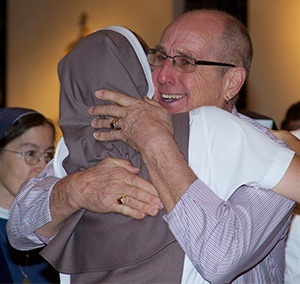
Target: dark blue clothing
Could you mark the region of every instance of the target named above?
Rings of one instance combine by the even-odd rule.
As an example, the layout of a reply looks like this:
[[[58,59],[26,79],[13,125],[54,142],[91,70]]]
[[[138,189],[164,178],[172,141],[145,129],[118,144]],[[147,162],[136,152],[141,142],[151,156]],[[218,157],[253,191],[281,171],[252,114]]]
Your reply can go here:
[[[7,220],[0,217],[0,232],[1,230],[0,239],[0,283],[22,283],[24,279],[24,274],[23,276],[22,271],[28,276],[30,283],[59,283],[59,278],[58,273],[39,255],[39,250],[25,251],[20,251],[13,248],[9,243],[7,238],[6,227]],[[29,257],[25,256],[28,255]]]

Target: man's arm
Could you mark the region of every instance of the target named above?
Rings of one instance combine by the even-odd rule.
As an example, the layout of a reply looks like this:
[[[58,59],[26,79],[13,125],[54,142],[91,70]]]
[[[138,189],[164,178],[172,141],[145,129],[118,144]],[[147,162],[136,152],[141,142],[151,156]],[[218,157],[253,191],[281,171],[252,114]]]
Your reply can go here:
[[[60,178],[54,177],[52,161],[51,161],[42,172],[38,178],[32,178],[23,184],[13,202],[9,212],[9,219],[7,223],[7,233],[11,245],[17,249],[26,250],[34,249],[43,246],[51,240],[40,236],[35,232],[38,228],[43,226],[51,221],[51,216],[49,206],[50,195],[53,187]]]
[[[30,249],[42,246],[50,240],[59,230],[63,224],[69,217],[82,208],[95,212],[101,213],[116,212],[138,219],[144,218],[146,214],[152,216],[156,215],[159,209],[163,208],[162,204],[153,186],[147,181],[136,175],[140,170],[132,166],[128,161],[112,158],[106,158],[93,167],[83,171],[73,173],[61,179],[59,179],[53,176],[53,167],[52,163],[47,166],[39,178],[32,179],[23,185],[12,206],[10,212],[10,217],[7,228],[9,238],[13,246],[19,249]],[[127,194],[125,205],[118,204],[117,200],[125,191]]]
[[[96,139],[123,139],[138,151],[140,151],[152,179],[168,212],[166,219],[174,235],[203,277],[212,282],[229,282],[242,272],[252,267],[261,261],[274,247],[278,241],[284,237],[287,228],[289,215],[295,203],[269,190],[257,189],[249,187],[242,187],[227,201],[222,200],[199,179],[194,174],[185,162],[172,137],[172,128],[164,125],[168,118],[167,114],[154,103],[149,101],[148,106],[142,106],[143,102],[134,102],[133,116],[128,108],[123,111],[119,108],[112,106],[101,108],[95,107],[91,109],[90,115],[100,114],[123,117],[118,121],[122,131],[117,130],[106,133],[95,133]],[[93,120],[92,125],[100,128],[109,126],[109,121]],[[126,98],[117,96],[116,103],[123,105],[127,103]],[[112,98],[110,93],[101,94],[99,98]],[[143,131],[133,131],[131,125],[140,129],[147,129],[147,133]],[[105,109],[105,113],[98,111]],[[217,256],[215,251],[218,246]],[[140,116],[141,112],[145,119]]]
[[[165,208],[168,212],[173,209],[180,197],[191,183],[195,181],[197,177],[188,165],[184,157],[178,148],[173,138],[173,128],[171,116],[168,111],[161,107],[158,103],[147,98],[143,98],[147,101],[146,105],[142,100],[138,100],[127,96],[122,96],[118,93],[108,91],[103,93],[98,93],[100,99],[114,99],[117,104],[123,105],[123,100],[126,105],[129,100],[130,109],[122,108],[116,107],[112,105],[100,106],[96,106],[90,110],[90,115],[97,115],[101,112],[105,115],[111,116],[126,117],[126,125],[137,125],[141,131],[136,131],[135,127],[123,127],[121,118],[119,121],[122,131],[98,132],[94,134],[96,139],[108,141],[113,140],[123,140],[140,153],[149,173],[152,182],[159,190],[159,194]],[[97,119],[92,121],[92,126],[99,128],[110,128],[110,119],[100,120]],[[114,115],[111,110],[123,111],[123,113],[118,113],[118,115]],[[140,121],[141,114],[144,115]],[[101,96],[105,93],[105,97]],[[114,94],[118,94],[115,98]]]
[[[114,117],[120,117],[118,122],[121,129],[108,132],[98,132],[94,133],[94,137],[101,141],[105,141],[122,140],[139,152],[146,166],[155,187],[159,189],[159,195],[165,207],[168,212],[173,209],[180,197],[191,183],[197,178],[193,171],[187,164],[183,156],[179,150],[173,137],[173,132],[171,116],[165,109],[156,102],[145,97],[145,102],[116,92],[104,91],[96,92],[97,98],[115,102],[118,106],[111,105],[101,106],[95,106],[90,109],[90,115],[104,115]],[[299,189],[300,181],[299,171],[300,169],[300,157],[295,154],[287,170],[284,168],[285,173],[280,182],[272,189],[276,192],[296,201],[300,201]],[[92,126],[98,128],[110,128],[109,119],[93,119]],[[147,131],[142,130],[147,129]]]
[[[253,267],[263,260],[280,240],[285,236],[289,224],[288,219],[295,203],[269,190],[267,190],[244,186],[240,188],[226,201],[221,199],[200,180],[196,180],[181,197],[175,207],[165,218],[173,234],[202,277],[213,283],[229,283],[243,272]]]
[[[276,192],[296,201],[296,202],[300,203],[300,194],[299,189],[300,177],[299,173],[300,169],[300,141],[297,136],[288,131],[284,130],[271,130],[275,137],[285,142],[288,147],[293,150],[296,154],[289,168],[289,170],[282,181],[273,189]],[[293,183],[288,182],[292,179]]]
[[[272,133],[279,139],[283,141],[287,144],[290,149],[294,150],[297,154],[298,155],[300,155],[300,140],[294,135],[290,132],[285,130],[271,130]]]

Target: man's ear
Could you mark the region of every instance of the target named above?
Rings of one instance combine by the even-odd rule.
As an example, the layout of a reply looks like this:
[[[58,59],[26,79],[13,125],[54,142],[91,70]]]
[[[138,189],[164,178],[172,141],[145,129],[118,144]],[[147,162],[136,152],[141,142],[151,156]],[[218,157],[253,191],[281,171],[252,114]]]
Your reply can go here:
[[[223,92],[224,96],[224,100],[228,102],[237,96],[246,79],[246,72],[245,68],[241,67],[234,67],[227,71],[224,76],[223,81],[223,88],[224,88]]]

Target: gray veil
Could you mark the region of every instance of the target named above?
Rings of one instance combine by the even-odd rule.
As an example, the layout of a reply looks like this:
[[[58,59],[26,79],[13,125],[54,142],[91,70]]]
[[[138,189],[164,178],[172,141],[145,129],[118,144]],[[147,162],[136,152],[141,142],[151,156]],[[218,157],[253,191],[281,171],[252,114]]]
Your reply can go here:
[[[60,124],[66,144],[69,150],[69,155],[62,164],[68,173],[86,169],[108,156],[126,159],[141,169],[140,176],[149,180],[147,170],[138,153],[121,141],[105,142],[99,142],[93,138],[94,129],[90,125],[92,117],[87,113],[90,106],[107,103],[97,99],[94,94],[96,90],[105,89],[121,92],[141,99],[144,95],[152,96],[153,88],[151,81],[151,72],[143,49],[135,35],[125,28],[121,27],[110,27],[95,32],[89,35],[80,42],[60,62],[58,66],[58,72],[61,85],[60,96]],[[137,283],[148,282],[180,282],[184,257],[184,253],[174,238],[162,216],[166,213],[162,210],[156,217],[147,217],[142,220],[135,220],[117,213],[99,214],[85,210],[81,210],[72,216],[66,223],[54,239],[47,245],[42,254],[60,273],[72,274],[72,282],[98,283],[107,281],[128,283],[134,278]],[[173,117],[175,132],[175,139],[182,150],[186,155],[188,146],[188,133],[189,129],[188,114],[180,114]],[[155,278],[158,270],[164,270],[165,279]]]

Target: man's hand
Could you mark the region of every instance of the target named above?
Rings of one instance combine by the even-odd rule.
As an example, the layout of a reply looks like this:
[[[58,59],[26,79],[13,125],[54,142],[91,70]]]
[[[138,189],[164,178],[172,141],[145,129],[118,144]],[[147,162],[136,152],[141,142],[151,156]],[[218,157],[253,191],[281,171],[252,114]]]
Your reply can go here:
[[[133,167],[129,161],[109,157],[103,160],[96,165],[85,170],[71,174],[60,180],[53,188],[50,199],[50,209],[52,218],[52,222],[39,229],[38,232],[46,237],[51,237],[58,231],[66,219],[79,210],[83,208],[98,213],[107,213],[114,212],[126,215],[136,219],[141,219],[148,215],[155,216],[163,206],[153,185],[137,175],[140,169]],[[117,199],[121,197],[123,194],[127,194],[123,204],[118,203]]]
[[[120,93],[109,91],[96,92],[96,96],[100,99],[110,101],[118,105],[93,106],[89,111],[90,115],[103,116],[118,117],[117,124],[118,130],[114,129],[108,132],[101,131],[94,133],[94,137],[98,140],[103,141],[122,140],[133,148],[141,153],[141,156],[146,166],[153,184],[159,192],[159,196],[162,201],[167,212],[171,211],[187,188],[195,181],[197,177],[187,164],[182,154],[178,148],[173,137],[173,127],[171,115],[169,112],[156,102],[149,99],[139,100]],[[96,128],[111,128],[111,123],[115,120],[111,119],[93,119],[92,126]]]
[[[120,130],[112,130],[108,132],[95,132],[94,137],[98,140],[103,141],[122,140],[136,150],[140,152],[142,148],[147,148],[147,145],[155,143],[159,145],[161,143],[165,143],[166,139],[173,139],[173,126],[170,113],[160,105],[160,104],[145,97],[144,101],[136,99],[126,95],[117,92],[107,91],[97,91],[96,94],[97,98],[115,103],[118,105],[104,105],[94,106],[89,110],[89,114],[99,116],[99,115],[112,117],[108,119],[101,119],[97,118],[93,119],[92,124],[93,128],[111,128],[110,124],[112,121],[113,117],[117,117]]]

